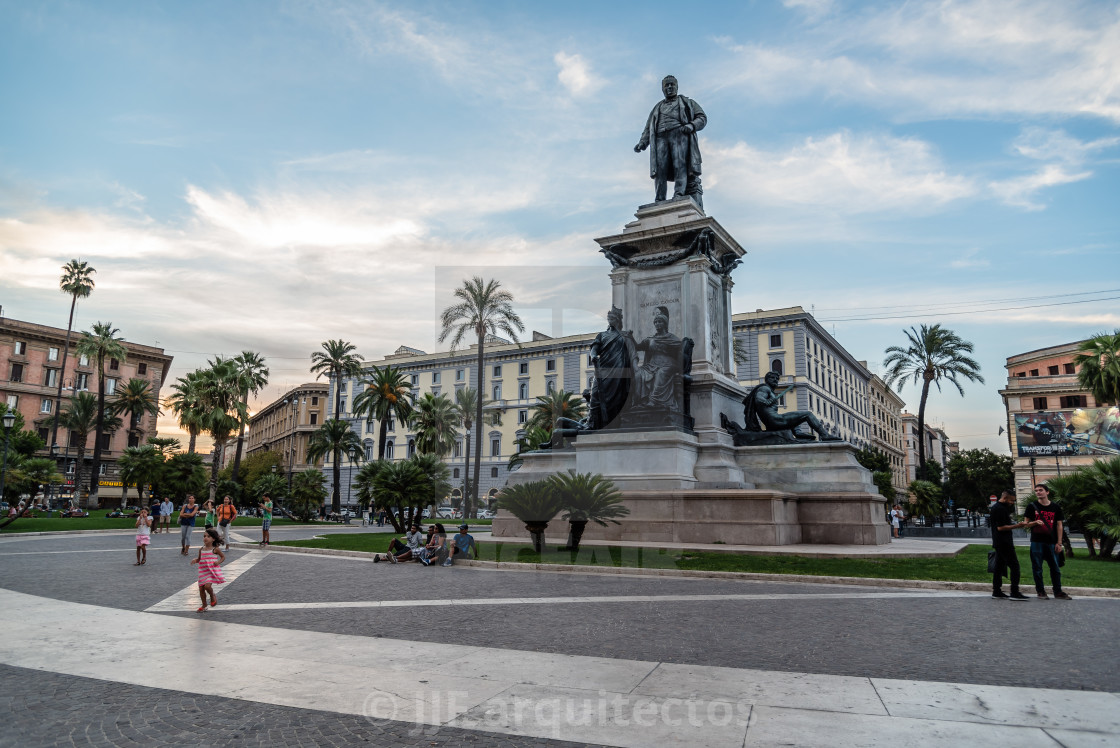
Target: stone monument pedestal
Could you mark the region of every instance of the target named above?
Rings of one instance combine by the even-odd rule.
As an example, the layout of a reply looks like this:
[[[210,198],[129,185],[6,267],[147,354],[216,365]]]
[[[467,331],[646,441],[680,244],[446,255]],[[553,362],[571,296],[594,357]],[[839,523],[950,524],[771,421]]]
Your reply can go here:
[[[731,331],[731,272],[740,262],[745,251],[715,219],[705,215],[689,197],[641,206],[620,234],[595,239],[611,264],[612,302],[624,315],[624,326],[646,358],[634,363],[632,382],[664,373],[665,357],[648,372],[652,347],[643,348],[644,341],[660,339],[686,352],[691,339],[691,368],[678,368],[680,408],[668,407],[659,422],[656,409],[632,401],[611,423],[580,432],[564,446],[524,455],[523,465],[508,477],[509,484],[525,483],[570,470],[603,475],[616,483],[631,514],[618,525],[586,527],[585,537],[592,539],[781,545],[808,542],[836,544],[883,544],[889,542],[885,498],[878,494],[869,474],[855,459],[855,448],[843,442],[808,442],[774,446],[737,446],[721,424],[721,414],[738,421],[746,394],[735,378]],[[526,531],[518,520],[500,513],[493,524],[494,537],[523,537]]]

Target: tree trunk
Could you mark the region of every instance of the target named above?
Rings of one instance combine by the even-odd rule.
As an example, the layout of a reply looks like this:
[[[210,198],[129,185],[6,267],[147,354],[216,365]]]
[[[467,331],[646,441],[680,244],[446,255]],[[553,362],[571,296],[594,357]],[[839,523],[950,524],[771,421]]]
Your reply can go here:
[[[525,527],[529,531],[534,550],[538,554],[542,554],[544,549],[545,543],[544,532],[548,525],[548,522],[534,522],[530,523],[525,523]]]
[[[569,522],[569,532],[567,545],[559,550],[568,550],[574,552],[578,552],[582,537],[589,520],[573,520]]]
[[[209,498],[216,508],[217,505],[217,480],[218,468],[223,450],[224,440],[219,440],[215,439],[212,454],[211,475],[209,485]]]
[[[379,428],[378,451],[378,460],[382,460],[385,459],[385,454],[387,437],[388,423],[388,418],[382,418]]]
[[[72,295],[72,303],[68,323],[67,333],[63,350],[62,365],[56,392],[55,405],[55,411],[52,428],[50,446],[56,445],[61,406],[61,396],[68,358],[69,345],[71,336],[73,318],[76,305],[77,295]]]
[[[1096,552],[1095,543],[1092,535],[1087,531],[1082,531],[1083,536],[1086,542],[1086,543],[1090,558],[1096,556]]]
[[[196,450],[196,444],[198,433],[192,430],[190,434],[188,446],[188,454],[194,454]]]
[[[243,420],[240,425],[231,477],[233,481],[238,482],[240,466],[242,456],[244,437],[246,425]],[[247,401],[247,393],[245,398]]]
[[[473,427],[473,423],[467,426],[465,437],[465,464],[463,476],[463,494],[462,509],[466,509],[467,496],[469,496],[471,484],[470,476],[471,464],[470,458],[471,446],[471,430]],[[464,518],[466,514],[464,510]]]
[[[341,451],[336,448],[333,452],[333,468],[332,473],[333,481],[332,512],[338,513],[341,509],[340,496],[341,468],[340,463]]]
[[[478,357],[477,362],[478,386],[475,427],[477,431],[474,468],[470,499],[464,513],[464,519],[473,517],[474,510],[477,505],[480,478],[482,443],[482,407],[485,393],[484,388],[484,354],[485,328],[478,328]]]
[[[125,481],[122,476],[122,491],[120,508],[122,513],[127,505],[126,500],[129,486],[127,481]]]
[[[105,412],[105,392],[104,359],[99,354],[98,359],[98,373],[99,377],[98,394],[98,408],[95,432],[95,442],[91,472],[89,493],[87,499],[87,506],[95,502],[99,503],[99,483],[102,446],[103,424]]]
[[[924,432],[925,418],[925,412],[931,380],[924,377],[918,416],[918,463],[916,475],[916,480],[925,480],[925,436]]]

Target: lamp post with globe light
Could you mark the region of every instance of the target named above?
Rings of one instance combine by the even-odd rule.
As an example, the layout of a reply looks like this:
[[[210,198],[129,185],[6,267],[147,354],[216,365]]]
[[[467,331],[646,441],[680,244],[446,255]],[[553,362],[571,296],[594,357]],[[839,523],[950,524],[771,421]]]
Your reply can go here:
[[[5,491],[6,469],[6,465],[9,442],[10,432],[15,423],[16,417],[14,413],[10,410],[5,412],[0,420],[2,420],[4,432],[2,467],[0,470],[0,500],[2,500]]]

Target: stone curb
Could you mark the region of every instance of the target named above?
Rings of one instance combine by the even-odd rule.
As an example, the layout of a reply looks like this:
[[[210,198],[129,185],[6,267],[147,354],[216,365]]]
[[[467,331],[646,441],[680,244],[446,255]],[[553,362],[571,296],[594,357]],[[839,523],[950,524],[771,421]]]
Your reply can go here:
[[[990,592],[992,585],[985,583],[852,577],[845,577],[668,569],[652,569],[628,567],[598,567],[554,564],[478,561],[457,561],[456,566],[515,571],[540,571],[556,573],[636,575],[642,576],[783,582],[911,589]],[[268,546],[267,551],[371,559],[375,553],[368,552],[285,546]],[[1072,587],[1065,590],[1075,597],[1120,598],[1120,589]],[[257,544],[231,543],[230,547],[249,550],[260,549]]]

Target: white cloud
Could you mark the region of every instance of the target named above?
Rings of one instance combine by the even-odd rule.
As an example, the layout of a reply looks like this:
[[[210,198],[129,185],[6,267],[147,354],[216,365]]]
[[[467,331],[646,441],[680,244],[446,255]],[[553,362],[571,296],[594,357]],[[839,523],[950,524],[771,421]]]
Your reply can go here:
[[[950,267],[957,269],[965,269],[987,267],[991,264],[986,258],[979,257],[979,249],[972,249],[967,252],[961,257],[950,262]]]
[[[709,184],[746,200],[775,205],[800,205],[852,214],[895,210],[921,213],[976,193],[976,187],[968,177],[948,174],[931,145],[918,139],[887,136],[857,135],[844,131],[817,138],[811,137],[785,151],[765,151],[740,142],[728,147],[704,143],[704,152],[710,165],[705,170],[712,178]]]
[[[1093,152],[1107,149],[1120,144],[1120,137],[1101,138],[1091,141],[1083,141],[1071,136],[1062,129],[1054,130],[1037,127],[1029,127],[1024,129],[1011,146],[1016,153],[1031,159],[1047,161],[1058,161],[1068,164],[1080,164],[1085,162]]]
[[[1036,201],[1035,196],[1044,188],[1081,181],[1093,175],[1091,171],[1071,172],[1060,164],[1048,164],[1035,173],[1008,179],[989,182],[989,188],[996,197],[1007,204],[1035,211],[1044,209],[1045,205]]]
[[[560,50],[554,57],[554,61],[559,68],[558,79],[563,86],[574,96],[581,97],[592,94],[602,86],[604,82],[598,77],[592,73],[590,67],[580,54],[569,55]]]
[[[1028,114],[1091,115],[1120,123],[1120,16],[1113,5],[1072,2],[989,0],[934,0],[879,7],[843,16],[821,16],[797,41],[783,45],[768,44],[726,45],[732,54],[720,76],[726,85],[742,86],[755,95],[783,99],[822,94],[840,100],[854,100],[882,108],[901,118],[1000,116]]]

